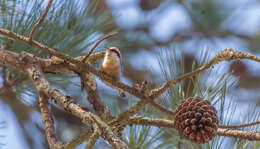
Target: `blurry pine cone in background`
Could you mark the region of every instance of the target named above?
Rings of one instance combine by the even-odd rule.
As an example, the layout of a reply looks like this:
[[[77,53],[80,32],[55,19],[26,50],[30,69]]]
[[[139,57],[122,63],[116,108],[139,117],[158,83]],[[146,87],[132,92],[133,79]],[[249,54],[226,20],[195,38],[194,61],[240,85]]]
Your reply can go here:
[[[210,106],[210,102],[199,97],[190,97],[190,98],[183,100],[180,104],[176,110],[175,118],[174,122],[174,126],[178,131],[181,138],[184,138],[189,140],[194,143],[201,144],[207,143],[209,141],[213,139],[216,135],[216,134],[218,127],[218,123],[217,112],[215,108],[211,105]]]

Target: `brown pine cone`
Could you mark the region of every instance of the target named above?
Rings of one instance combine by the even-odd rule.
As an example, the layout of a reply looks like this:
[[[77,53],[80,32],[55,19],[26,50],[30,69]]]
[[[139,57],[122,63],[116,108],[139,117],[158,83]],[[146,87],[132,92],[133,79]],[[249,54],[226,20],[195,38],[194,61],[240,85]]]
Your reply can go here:
[[[187,139],[194,143],[201,144],[207,143],[209,141],[213,139],[216,135],[216,134],[218,127],[218,123],[217,112],[214,107],[210,104],[210,102],[199,97],[190,97],[190,98],[183,100],[180,104],[176,110],[175,118],[174,123],[174,127],[178,130],[180,137]]]

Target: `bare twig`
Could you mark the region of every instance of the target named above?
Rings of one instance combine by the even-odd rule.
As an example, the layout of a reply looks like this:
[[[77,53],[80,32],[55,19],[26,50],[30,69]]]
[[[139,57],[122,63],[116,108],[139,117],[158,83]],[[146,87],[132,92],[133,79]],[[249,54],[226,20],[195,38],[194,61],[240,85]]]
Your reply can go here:
[[[55,131],[54,127],[53,120],[51,117],[51,114],[49,108],[48,97],[43,92],[38,90],[40,104],[41,116],[42,114],[42,119],[45,129],[45,131],[49,145],[50,145],[51,149],[60,149],[64,148],[64,144],[62,142],[58,141],[56,137],[55,136]]]
[[[219,125],[219,128],[225,128],[234,129],[248,127],[260,124],[260,121],[255,121],[255,122],[243,124],[233,125]]]
[[[86,62],[87,61],[89,57],[100,43],[104,40],[114,36],[118,34],[118,32],[116,32],[106,35],[95,43],[95,44],[90,50],[87,54],[83,59],[82,62]]]
[[[53,0],[49,0],[49,1],[46,8],[45,8],[44,12],[40,18],[37,22],[33,27],[29,35],[29,41],[31,41],[33,37],[33,35],[37,29],[38,27],[39,29],[39,27],[44,20],[49,10],[49,9],[51,6]]]

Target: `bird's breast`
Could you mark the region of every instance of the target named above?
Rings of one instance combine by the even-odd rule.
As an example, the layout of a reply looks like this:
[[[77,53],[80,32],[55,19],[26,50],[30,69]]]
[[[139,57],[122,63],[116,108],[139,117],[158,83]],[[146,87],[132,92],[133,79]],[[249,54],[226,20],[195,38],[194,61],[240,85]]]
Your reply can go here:
[[[107,73],[108,74],[114,77],[119,80],[120,76],[120,61],[119,63],[116,59],[112,59],[106,58],[105,59],[102,65],[101,69]]]

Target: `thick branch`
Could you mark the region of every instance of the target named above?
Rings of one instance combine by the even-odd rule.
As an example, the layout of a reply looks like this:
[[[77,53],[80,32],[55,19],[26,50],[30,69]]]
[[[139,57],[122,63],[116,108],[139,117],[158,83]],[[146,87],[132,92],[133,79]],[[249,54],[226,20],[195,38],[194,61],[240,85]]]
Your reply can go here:
[[[53,0],[49,0],[47,7],[45,8],[44,12],[40,18],[37,22],[33,27],[29,35],[29,40],[31,41],[33,37],[34,32],[38,29],[36,28],[40,28],[39,27],[44,20],[49,10],[49,9],[51,6]]]
[[[60,149],[64,148],[64,144],[62,142],[58,141],[56,137],[55,136],[55,130],[53,120],[51,117],[51,114],[49,108],[48,98],[43,91],[39,90],[38,91],[40,104],[41,116],[42,114],[42,119],[45,129],[45,131],[49,145],[50,145],[51,149]]]
[[[84,74],[80,74],[81,81],[83,84],[84,89],[85,87],[87,94],[88,92],[88,98],[87,96],[88,101],[92,104],[94,109],[97,113],[102,119],[102,120],[106,121],[112,119],[111,113],[110,112],[108,108],[104,105],[99,96],[97,89],[97,84],[95,79],[92,74],[88,73]]]
[[[260,139],[260,132],[252,131],[236,130],[229,129],[225,129],[219,128],[217,131],[217,135],[221,136],[225,136],[230,137],[244,139],[251,140],[255,140],[259,141]]]

